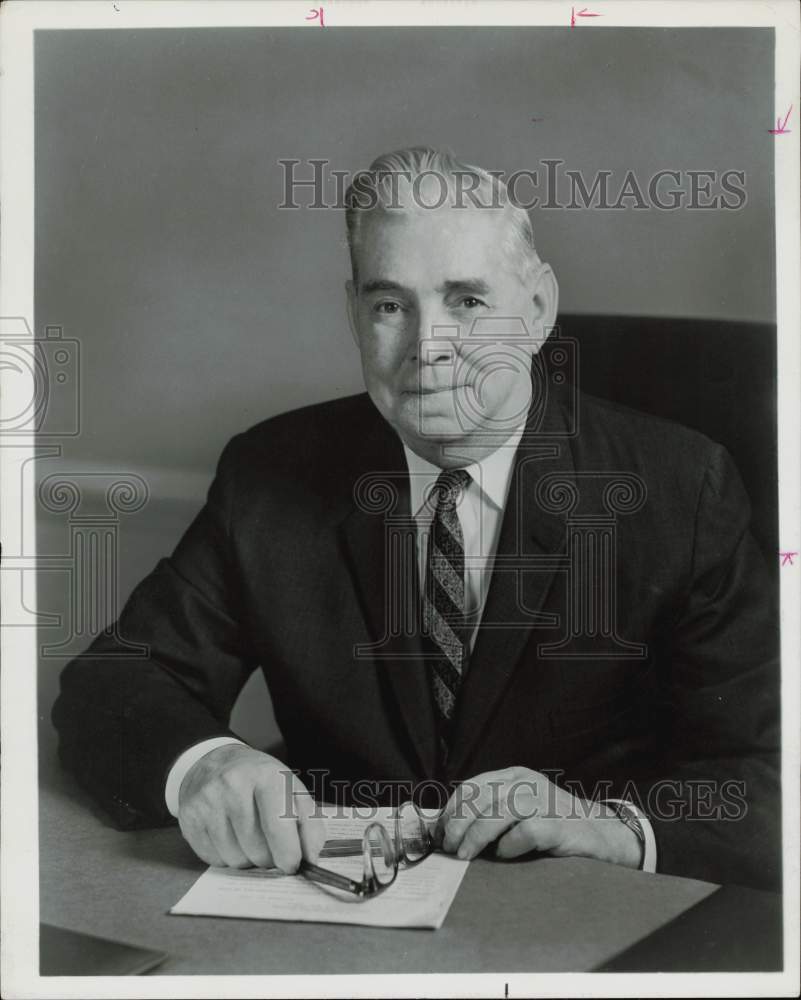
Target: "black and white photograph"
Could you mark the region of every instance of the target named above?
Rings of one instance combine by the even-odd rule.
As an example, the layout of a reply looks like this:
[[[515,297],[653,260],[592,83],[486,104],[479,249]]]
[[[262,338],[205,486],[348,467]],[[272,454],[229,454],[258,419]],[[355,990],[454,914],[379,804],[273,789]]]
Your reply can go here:
[[[795,3],[323,3],[11,2],[2,7],[1,507],[3,996],[795,996],[799,987],[799,372],[799,9]]]

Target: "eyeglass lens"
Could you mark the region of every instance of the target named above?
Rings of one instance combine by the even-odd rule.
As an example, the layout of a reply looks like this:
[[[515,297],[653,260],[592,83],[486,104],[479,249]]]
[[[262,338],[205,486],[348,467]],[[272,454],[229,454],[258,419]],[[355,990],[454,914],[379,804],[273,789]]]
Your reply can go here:
[[[427,827],[423,818],[416,807],[409,802],[400,807],[396,829],[400,837],[399,852],[406,861],[413,864],[426,856],[430,851],[430,839]]]
[[[397,861],[392,843],[385,829],[377,824],[371,824],[365,832],[364,844],[365,856],[365,875],[372,875],[379,887],[388,885],[394,880],[397,870]]]

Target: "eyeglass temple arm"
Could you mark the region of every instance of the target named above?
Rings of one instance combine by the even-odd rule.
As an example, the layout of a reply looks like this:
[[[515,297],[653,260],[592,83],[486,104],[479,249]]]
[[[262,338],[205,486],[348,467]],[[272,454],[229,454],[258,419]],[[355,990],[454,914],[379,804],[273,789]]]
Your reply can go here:
[[[362,890],[362,886],[348,877],[324,868],[302,859],[298,871],[310,880],[359,894]]]

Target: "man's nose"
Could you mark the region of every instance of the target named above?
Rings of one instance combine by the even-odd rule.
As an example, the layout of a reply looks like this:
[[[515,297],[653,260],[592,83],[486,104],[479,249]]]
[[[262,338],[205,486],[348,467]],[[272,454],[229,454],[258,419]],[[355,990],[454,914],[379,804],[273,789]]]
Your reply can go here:
[[[434,309],[419,313],[413,359],[424,365],[447,364],[452,363],[460,331],[458,326],[451,321]]]

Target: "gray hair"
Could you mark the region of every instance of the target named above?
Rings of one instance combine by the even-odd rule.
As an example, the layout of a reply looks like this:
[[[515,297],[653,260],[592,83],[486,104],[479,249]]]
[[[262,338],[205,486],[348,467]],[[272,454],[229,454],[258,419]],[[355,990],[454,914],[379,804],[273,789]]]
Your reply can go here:
[[[437,208],[447,202],[457,208],[472,207],[501,209],[508,216],[509,224],[504,248],[512,261],[518,265],[523,276],[540,263],[534,241],[533,229],[528,213],[513,202],[499,172],[489,172],[480,167],[460,162],[448,151],[422,146],[415,146],[380,155],[367,170],[355,174],[345,194],[345,213],[348,244],[354,281],[358,280],[356,253],[359,246],[361,219],[365,211],[410,211]],[[426,204],[421,196],[422,183],[428,176],[439,182],[441,199],[435,204]],[[413,198],[398,202],[398,186],[401,179],[407,184]]]

